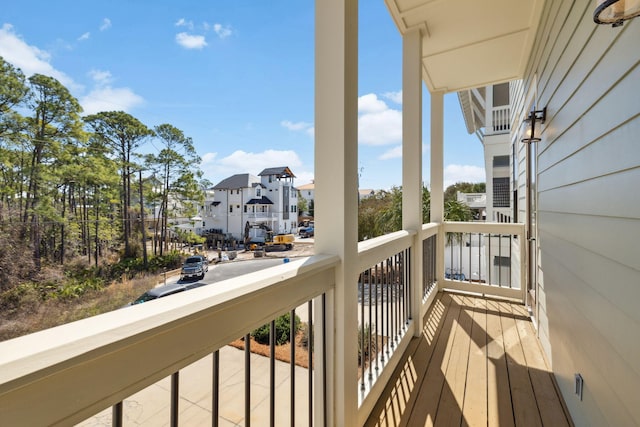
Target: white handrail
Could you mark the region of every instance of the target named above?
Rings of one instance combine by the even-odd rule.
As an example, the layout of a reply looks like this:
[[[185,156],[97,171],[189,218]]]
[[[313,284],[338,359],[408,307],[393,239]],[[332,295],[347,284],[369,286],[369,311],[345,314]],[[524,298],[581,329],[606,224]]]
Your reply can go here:
[[[3,425],[36,425],[73,424],[81,421],[192,363],[281,314],[333,288],[335,275],[334,269],[340,260],[335,256],[317,255],[186,292],[86,319],[0,343],[0,411]]]

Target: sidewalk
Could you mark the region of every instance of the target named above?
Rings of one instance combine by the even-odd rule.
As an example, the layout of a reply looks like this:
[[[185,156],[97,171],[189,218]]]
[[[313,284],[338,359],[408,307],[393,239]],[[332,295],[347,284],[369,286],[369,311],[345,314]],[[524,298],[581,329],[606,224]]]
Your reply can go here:
[[[212,409],[212,354],[180,371],[179,392],[179,424],[187,426],[210,426]],[[220,395],[219,400],[220,426],[244,426],[244,352],[226,345],[220,351]],[[165,379],[135,394],[123,402],[123,425],[158,426],[170,425],[170,377]],[[269,426],[269,358],[251,354],[251,426]],[[290,365],[276,360],[275,379],[275,415],[276,425],[290,425]],[[306,424],[308,403],[308,369],[295,366],[295,409],[296,423]],[[111,407],[80,424],[80,426],[111,426]]]

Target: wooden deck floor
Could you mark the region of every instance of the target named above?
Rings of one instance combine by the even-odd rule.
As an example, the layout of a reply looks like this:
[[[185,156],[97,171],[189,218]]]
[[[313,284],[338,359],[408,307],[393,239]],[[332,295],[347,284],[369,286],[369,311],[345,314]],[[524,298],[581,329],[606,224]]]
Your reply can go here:
[[[531,323],[523,306],[506,302],[459,294],[441,293],[425,317],[422,337],[413,339],[408,350],[367,422],[367,426],[424,426],[429,425],[452,426],[568,426],[572,424],[549,371]]]

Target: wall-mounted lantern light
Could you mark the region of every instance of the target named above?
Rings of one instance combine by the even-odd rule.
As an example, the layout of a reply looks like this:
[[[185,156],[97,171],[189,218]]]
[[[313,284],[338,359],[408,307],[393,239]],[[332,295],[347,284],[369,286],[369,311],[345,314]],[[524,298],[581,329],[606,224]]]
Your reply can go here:
[[[520,142],[527,143],[537,142],[541,141],[540,134],[540,130],[536,129],[536,122],[544,123],[546,119],[546,106],[541,110],[532,110],[527,117],[523,122],[523,134],[526,136]]]
[[[596,0],[596,7],[593,18],[595,23],[600,24],[610,24],[614,27],[623,26],[624,21],[640,15],[640,0]]]

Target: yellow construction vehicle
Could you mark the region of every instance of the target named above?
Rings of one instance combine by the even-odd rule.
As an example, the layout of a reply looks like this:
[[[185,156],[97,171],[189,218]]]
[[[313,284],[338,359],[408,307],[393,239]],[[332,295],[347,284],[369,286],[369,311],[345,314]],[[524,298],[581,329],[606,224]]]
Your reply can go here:
[[[252,223],[246,222],[245,226],[244,241],[244,247],[248,250],[260,250],[264,249],[265,251],[274,250],[288,250],[292,249],[295,238],[293,234],[274,234],[270,227],[264,224],[258,223]]]

